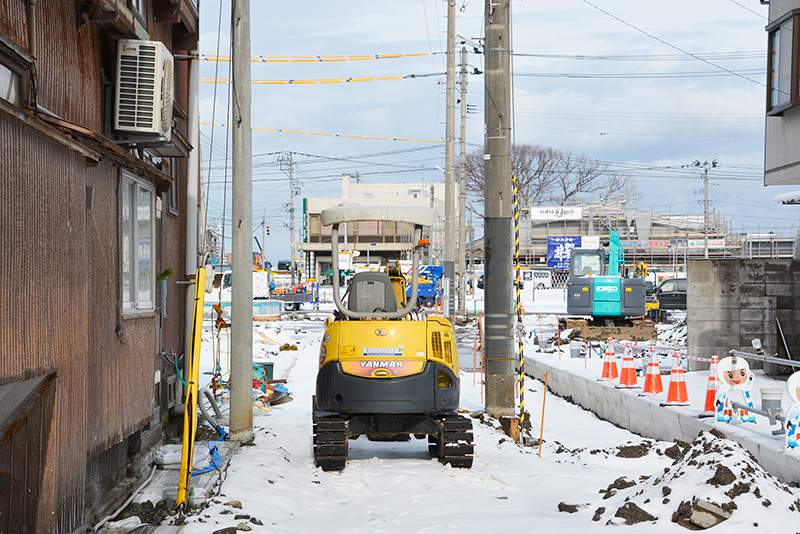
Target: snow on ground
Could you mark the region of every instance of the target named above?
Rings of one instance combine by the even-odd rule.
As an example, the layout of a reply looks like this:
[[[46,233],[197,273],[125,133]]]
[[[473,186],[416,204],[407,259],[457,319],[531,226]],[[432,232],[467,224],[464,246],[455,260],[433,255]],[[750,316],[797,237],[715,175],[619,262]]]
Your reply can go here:
[[[800,530],[799,490],[786,486],[763,471],[737,443],[705,432],[693,444],[662,442],[643,438],[597,418],[594,414],[544,391],[542,381],[526,379],[525,399],[533,427],[532,436],[537,441],[543,420],[543,445],[522,447],[505,437],[496,421],[479,414],[484,402],[480,376],[463,368],[472,368],[474,326],[459,327],[459,356],[461,361],[462,411],[474,415],[475,459],[472,469],[453,469],[428,456],[426,441],[391,442],[351,441],[348,463],[342,472],[325,472],[315,467],[312,450],[311,401],[317,369],[319,344],[330,305],[323,305],[323,312],[304,319],[269,322],[254,325],[254,361],[273,361],[276,378],[285,378],[294,401],[272,407],[270,411],[254,409],[254,443],[240,447],[230,462],[221,491],[203,511],[189,517],[182,532],[207,534],[245,522],[255,532],[329,533],[460,532],[495,532],[517,527],[542,532],[598,532],[644,518],[634,526],[636,532],[668,533],[686,531],[674,520],[686,523],[687,504],[703,498],[733,513],[729,519],[712,529],[721,533],[759,532],[786,533]],[[205,385],[214,366],[213,354],[219,345],[221,370],[227,371],[227,330],[212,345],[211,320],[206,321],[202,348],[201,385]],[[537,302],[526,302],[526,310],[557,311],[559,290],[537,291]],[[530,342],[526,347],[526,357],[563,358],[559,355],[538,353]],[[542,315],[542,325],[554,323],[552,316]],[[570,361],[567,353],[562,363],[576,365],[582,360]],[[283,344],[294,345],[298,350],[279,350]],[[554,293],[549,303],[541,294]],[[230,503],[241,502],[241,510]]]

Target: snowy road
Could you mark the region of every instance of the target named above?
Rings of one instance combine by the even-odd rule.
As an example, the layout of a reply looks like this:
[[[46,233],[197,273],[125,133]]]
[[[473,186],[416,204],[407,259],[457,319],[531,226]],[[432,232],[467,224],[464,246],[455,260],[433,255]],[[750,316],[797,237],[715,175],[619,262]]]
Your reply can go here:
[[[728,440],[710,438],[735,450],[706,454],[699,461],[689,454],[676,460],[674,443],[649,441],[598,419],[595,415],[548,393],[544,413],[544,441],[542,449],[519,446],[498,431],[496,421],[474,420],[476,451],[472,470],[452,469],[429,457],[425,441],[394,443],[370,442],[363,437],[350,443],[350,457],[343,472],[325,472],[315,467],[312,452],[311,406],[323,321],[316,320],[268,322],[256,327],[255,359],[273,360],[276,378],[285,377],[294,401],[274,407],[270,414],[254,409],[255,445],[241,447],[232,459],[219,497],[199,515],[191,516],[183,532],[206,534],[245,522],[256,532],[326,533],[439,532],[444,529],[465,532],[494,532],[510,528],[552,532],[601,532],[625,519],[613,516],[628,498],[656,518],[635,524],[636,532],[685,532],[685,528],[671,521],[679,504],[697,497],[721,504],[736,501],[732,517],[714,528],[714,532],[744,532],[761,531],[773,533],[799,531],[792,526],[800,517],[793,503],[798,497],[747,462],[747,455]],[[462,409],[469,413],[482,409],[481,385],[471,372],[462,372]],[[525,398],[537,439],[542,415],[543,383],[528,379]],[[734,486],[705,484],[722,462],[750,490],[724,495]],[[464,366],[472,367],[472,338],[465,326],[459,351]],[[211,332],[204,335],[204,368],[211,369]],[[605,491],[622,476],[636,484],[631,488]],[[278,346],[289,340],[298,347],[298,351],[279,351]],[[559,512],[559,504],[576,505],[576,513]],[[234,499],[242,503],[241,511],[224,504]],[[263,526],[245,520],[243,514],[256,518]],[[686,476],[686,461],[695,465]],[[664,473],[672,468],[672,478]]]

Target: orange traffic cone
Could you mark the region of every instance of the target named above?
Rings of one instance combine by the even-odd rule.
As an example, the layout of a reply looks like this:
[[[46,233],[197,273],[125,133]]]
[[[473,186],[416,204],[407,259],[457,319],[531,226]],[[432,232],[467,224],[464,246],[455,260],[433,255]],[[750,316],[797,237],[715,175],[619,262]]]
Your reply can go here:
[[[688,397],[684,375],[681,360],[680,351],[675,349],[673,358],[672,367],[670,375],[670,381],[666,403],[661,403],[661,406],[683,406],[688,405]]]
[[[650,346],[650,359],[647,365],[645,380],[642,394],[658,394],[663,392],[662,384],[658,360],[658,355],[657,357],[655,346]]]
[[[707,384],[706,400],[705,401],[704,412],[711,414],[708,416],[713,416],[715,413],[715,402],[716,394],[719,388],[719,380],[717,376],[718,355],[712,355],[709,371],[709,376]]]
[[[625,347],[620,378],[620,382],[617,386],[617,388],[634,388],[638,387],[637,378],[636,379],[632,346],[630,342],[626,342]]]
[[[600,380],[614,379],[618,378],[618,374],[612,338],[607,338],[607,345],[604,354],[602,373]]]

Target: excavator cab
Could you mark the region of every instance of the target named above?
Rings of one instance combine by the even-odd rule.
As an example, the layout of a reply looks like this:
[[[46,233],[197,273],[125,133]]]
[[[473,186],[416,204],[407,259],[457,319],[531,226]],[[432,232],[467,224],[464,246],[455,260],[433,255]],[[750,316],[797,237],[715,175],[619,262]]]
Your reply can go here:
[[[591,317],[591,323],[622,326],[630,322],[630,317],[641,317],[646,313],[645,298],[645,283],[643,279],[622,277],[619,273],[618,263],[616,269],[607,268],[604,249],[590,249],[572,248],[570,259],[570,275],[567,282],[567,314]]]
[[[321,225],[331,225],[332,258],[339,258],[339,225],[359,221],[387,221],[408,223],[413,226],[411,293],[406,297],[406,282],[397,262],[382,272],[355,273],[344,298],[340,293],[337,261],[333,262],[333,296],[336,312],[333,320],[328,319],[322,339],[313,408],[314,457],[316,465],[324,470],[342,470],[346,463],[349,440],[362,436],[375,441],[422,439],[426,437],[430,453],[444,463],[457,467],[471,467],[473,460],[472,420],[457,414],[460,386],[458,359],[453,328],[447,319],[438,316],[418,317],[415,311],[418,293],[419,252],[426,242],[422,238],[423,227],[433,225],[438,214],[431,208],[346,206],[324,209],[320,216]]]

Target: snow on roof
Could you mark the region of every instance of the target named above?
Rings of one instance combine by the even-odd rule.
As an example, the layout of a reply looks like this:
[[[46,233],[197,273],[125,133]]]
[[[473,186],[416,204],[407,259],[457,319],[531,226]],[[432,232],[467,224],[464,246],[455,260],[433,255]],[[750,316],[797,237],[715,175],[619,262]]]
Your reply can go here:
[[[795,191],[777,195],[772,199],[777,202],[785,205],[789,205],[800,204],[800,191]]]

